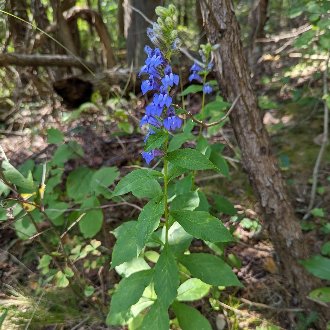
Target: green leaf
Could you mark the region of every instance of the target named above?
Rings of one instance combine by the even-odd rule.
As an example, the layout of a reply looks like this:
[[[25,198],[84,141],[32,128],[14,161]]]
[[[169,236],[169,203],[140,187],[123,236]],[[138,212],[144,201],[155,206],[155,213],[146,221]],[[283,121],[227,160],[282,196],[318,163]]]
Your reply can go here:
[[[184,178],[177,181],[176,180],[175,187],[175,194],[178,195],[184,194],[190,192],[191,192],[193,185],[193,178],[191,174],[188,175],[184,177]]]
[[[115,167],[102,167],[94,173],[91,179],[90,184],[91,190],[97,194],[95,195],[98,195],[103,194],[104,190],[108,187],[116,180],[119,175],[119,170]]]
[[[116,243],[113,249],[111,267],[113,268],[125,262],[127,262],[137,257],[141,250],[138,248],[137,239],[137,231],[136,229],[137,225],[137,221],[129,221],[120,226],[121,229],[118,235]]]
[[[152,233],[157,229],[160,222],[160,219],[164,212],[164,202],[163,198],[157,198],[150,201],[145,205],[140,214],[138,219],[136,231],[137,231],[137,240],[139,248],[143,248],[149,239]]]
[[[163,250],[155,266],[154,271],[154,283],[155,291],[159,300],[161,304],[167,307],[173,302],[177,295],[177,290],[179,286],[179,273],[178,269],[177,264],[169,246],[167,244]]]
[[[55,226],[58,226],[63,225],[63,218],[61,217],[60,216],[67,210],[69,206],[67,203],[63,202],[56,202],[49,205],[45,212]]]
[[[31,172],[29,172],[29,174],[27,178],[26,178],[14,167],[7,161],[3,161],[2,163],[3,173],[4,177],[11,183],[22,189],[23,192],[27,193],[31,193],[35,191],[35,188]]]
[[[159,196],[163,192],[160,185],[153,175],[156,171],[152,171],[143,169],[139,169],[131,172],[120,180],[113,193],[113,196],[117,196],[132,192],[133,195],[139,198],[147,197],[152,198]]]
[[[71,172],[68,177],[66,183],[67,194],[69,198],[71,198],[77,201],[81,201],[89,195],[91,191],[90,186],[93,175],[94,175],[95,171],[86,167],[80,167]]]
[[[62,271],[58,271],[55,276],[55,282],[56,286],[60,288],[64,288],[68,286],[69,284],[69,279],[68,281],[67,277]]]
[[[189,86],[185,89],[184,89],[182,93],[180,93],[180,96],[186,96],[186,95],[195,93],[203,91],[203,86],[201,85],[196,85],[194,84]]]
[[[191,192],[184,194],[179,195],[175,197],[173,201],[171,203],[171,210],[189,210],[191,211],[195,209],[199,206],[200,199],[199,198],[198,191],[194,191],[196,192]]]
[[[50,144],[58,144],[63,142],[64,138],[64,134],[59,130],[54,128],[51,128],[47,130],[47,142]]]
[[[151,307],[148,313],[145,317],[142,323],[140,330],[169,330],[170,325],[169,324],[170,322],[168,314],[167,308],[158,301],[156,301]]]
[[[92,210],[86,211],[86,213],[79,222],[79,227],[81,232],[85,238],[91,238],[93,237],[101,230],[103,222],[103,213],[101,209],[94,209],[96,210]],[[88,208],[99,207],[100,203],[96,197],[91,197],[87,199],[81,204],[81,208]]]
[[[176,315],[181,329],[184,330],[212,330],[212,328],[208,320],[196,309],[188,305],[176,302],[177,303],[174,303],[172,307]]]
[[[146,141],[145,151],[148,152],[155,149],[159,149],[164,143],[166,140],[168,136],[168,134],[163,131],[159,131],[154,134],[149,135],[147,142]]]
[[[78,157],[82,157],[84,153],[82,148],[78,143],[74,141],[71,141],[66,144],[60,145],[55,152],[52,159],[51,163],[54,165],[59,166],[63,166],[65,162],[66,162],[71,159],[74,159]]]
[[[199,279],[195,278],[191,278],[181,284],[178,290],[177,300],[180,301],[193,301],[201,299],[208,294],[211,287],[210,285],[203,282]]]
[[[202,253],[195,253],[188,255],[183,255],[179,260],[189,271],[194,277],[198,278],[204,282],[211,285],[218,286],[241,286],[241,284],[236,276],[229,266],[220,258],[210,254]]]
[[[168,153],[167,158],[169,162],[176,166],[188,169],[189,170],[198,170],[217,169],[213,163],[204,155],[195,149],[185,148],[186,149],[181,149]]]
[[[127,277],[133,274],[134,273],[144,270],[150,269],[151,268],[141,255],[139,257],[131,259],[130,261],[126,262],[123,263],[118,266],[115,267],[116,272],[121,276],[123,277]]]
[[[233,205],[229,200],[222,196],[213,195],[213,198],[215,202],[215,206],[217,210],[225,214],[231,215],[232,216],[236,214],[237,212]]]
[[[311,214],[315,217],[319,217],[321,218],[325,217],[325,213],[323,209],[321,208],[315,208],[311,210]]]
[[[178,149],[187,141],[192,140],[194,139],[194,135],[189,132],[180,133],[175,135],[170,141],[168,149],[168,152],[171,152]]]
[[[84,289],[84,293],[85,297],[89,297],[93,295],[95,290],[93,286],[89,285],[90,286],[86,286]]]
[[[321,279],[330,280],[330,259],[328,258],[323,257],[319,255],[316,255],[308,259],[300,261],[301,264],[311,273],[315,276],[321,278]]]
[[[172,253],[176,255],[180,255],[181,254],[188,249],[189,246],[193,238],[191,235],[186,232],[178,222],[174,222],[170,228],[168,234],[168,242],[171,247]]]
[[[321,249],[321,253],[324,255],[330,256],[330,241],[328,242],[327,242],[324,244],[323,245]]]
[[[181,225],[188,233],[197,238],[212,242],[228,242],[233,240],[232,236],[228,230],[222,223],[220,220],[214,217],[207,212],[203,211],[191,211],[185,210],[183,211],[171,211],[171,214],[175,220],[181,224]]]
[[[316,289],[309,293],[309,297],[313,300],[315,301],[319,301],[325,303],[330,303],[330,287],[324,287]]]
[[[199,200],[200,200],[199,205],[195,210],[198,211],[204,211],[208,212],[210,208],[210,205],[206,196],[203,192],[199,190],[198,192]]]
[[[35,234],[37,233],[37,231],[34,225],[31,221],[31,220],[28,216],[24,216],[22,219],[18,219],[14,224],[15,230],[18,237],[23,240],[29,239],[31,237]]]
[[[229,175],[229,169],[228,165],[226,161],[221,155],[220,153],[213,150],[212,151],[209,159],[214,165],[216,169],[220,172],[226,177],[230,176]]]
[[[2,329],[3,324],[8,313],[8,310],[4,308],[2,314],[0,316],[0,329]]]
[[[153,273],[152,270],[142,270],[144,271],[137,272],[126,278],[122,279],[117,288],[111,300],[110,309],[108,316],[106,321],[107,325],[114,325],[121,324],[130,317],[130,308],[139,301],[145,289],[151,282]]]

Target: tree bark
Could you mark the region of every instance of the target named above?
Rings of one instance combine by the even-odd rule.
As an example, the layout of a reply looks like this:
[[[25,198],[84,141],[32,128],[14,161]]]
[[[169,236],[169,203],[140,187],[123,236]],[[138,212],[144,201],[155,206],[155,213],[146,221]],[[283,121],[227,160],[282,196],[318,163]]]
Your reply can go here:
[[[155,17],[155,8],[162,4],[162,0],[143,1],[139,0],[124,0],[124,12],[125,36],[127,36],[127,59],[128,65],[133,64],[134,67],[138,67],[142,65],[145,59],[144,48],[146,44],[150,44],[150,42],[146,32],[147,28],[151,24],[143,17],[142,17],[141,13],[149,19],[153,21]],[[139,10],[141,12],[139,14],[135,9]]]
[[[260,204],[265,224],[278,257],[280,269],[283,274],[283,278],[290,291],[293,305],[295,299],[306,308],[319,308],[305,298],[312,289],[319,285],[319,281],[307,273],[303,267],[299,265],[298,261],[308,256],[307,246],[304,242],[300,225],[289,199],[277,162],[272,154],[270,140],[263,124],[256,97],[252,87],[248,66],[243,54],[243,50],[240,38],[240,31],[231,0],[201,0],[201,6],[206,33],[211,44],[219,44],[219,48],[213,53],[217,80],[223,95],[232,103],[239,94],[240,96],[235,109],[229,116],[242,156],[242,164],[247,172],[257,198]],[[326,320],[330,312],[325,308],[320,307],[322,313]]]

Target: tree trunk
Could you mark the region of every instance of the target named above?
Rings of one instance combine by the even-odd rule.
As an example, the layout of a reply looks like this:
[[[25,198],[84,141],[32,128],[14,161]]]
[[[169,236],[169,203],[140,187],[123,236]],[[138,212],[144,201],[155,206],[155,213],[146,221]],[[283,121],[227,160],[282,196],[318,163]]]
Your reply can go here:
[[[283,274],[283,278],[290,291],[293,305],[295,299],[306,308],[318,308],[325,318],[329,317],[329,312],[326,307],[321,311],[322,307],[316,306],[305,298],[308,293],[319,284],[318,280],[310,275],[299,265],[298,261],[307,257],[308,253],[307,247],[303,240],[303,236],[300,225],[289,199],[277,162],[272,154],[270,140],[263,124],[256,97],[252,87],[248,66],[243,54],[239,26],[236,18],[231,0],[202,0],[201,5],[205,29],[210,43],[219,45],[218,49],[213,52],[217,79],[220,89],[226,98],[232,102],[240,95],[236,108],[230,115],[230,119],[242,156],[242,164],[247,172],[257,198],[260,204],[265,225],[268,231],[278,257],[280,269]]]
[[[162,0],[143,1],[139,0],[124,0],[124,9],[125,13],[124,17],[125,29],[125,36],[127,36],[127,59],[128,65],[133,64],[134,67],[138,67],[142,65],[145,59],[144,48],[146,44],[150,44],[149,38],[147,37],[146,30],[150,25],[150,24],[141,14],[145,15],[149,20],[153,21],[155,17],[155,8],[162,4]],[[136,9],[141,12],[139,13],[135,10]]]

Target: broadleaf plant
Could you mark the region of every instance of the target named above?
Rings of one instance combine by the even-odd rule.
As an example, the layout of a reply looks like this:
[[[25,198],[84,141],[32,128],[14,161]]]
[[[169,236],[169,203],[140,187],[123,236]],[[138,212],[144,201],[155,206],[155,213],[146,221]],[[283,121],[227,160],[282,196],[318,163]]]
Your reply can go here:
[[[145,148],[141,155],[148,165],[156,158],[163,167],[160,171],[143,168],[135,170],[123,177],[112,192],[112,198],[131,193],[136,197],[149,200],[142,209],[137,221],[130,221],[123,224],[114,232],[117,239],[112,255],[112,266],[124,277],[113,294],[106,323],[113,325],[122,325],[127,324],[140,313],[145,314],[140,329],[169,329],[170,325],[169,309],[173,310],[182,329],[212,329],[208,320],[192,307],[183,303],[203,298],[209,291],[212,286],[242,286],[229,265],[220,257],[205,253],[190,253],[189,248],[194,238],[203,240],[205,244],[218,243],[227,243],[234,240],[231,233],[219,219],[209,213],[209,204],[203,192],[197,187],[194,179],[198,171],[212,170],[228,176],[228,166],[220,153],[221,145],[210,146],[203,134],[203,125],[200,126],[198,137],[192,133],[196,123],[190,119],[184,120],[181,116],[185,111],[176,105],[173,91],[179,84],[179,76],[172,72],[171,58],[178,50],[180,42],[176,28],[176,8],[171,4],[169,7],[157,7],[156,12],[158,16],[157,22],[147,32],[155,48],[145,47],[147,58],[139,74],[144,78],[141,87],[143,95],[153,91],[152,101],[146,106],[146,112],[139,125],[148,130],[145,139]],[[193,64],[189,81],[196,81],[202,85],[193,85],[181,93],[182,97],[188,93],[203,92],[202,111],[196,122],[203,124],[206,95],[213,92],[213,84],[206,81],[207,76],[212,68],[211,55],[212,48],[209,44],[202,47],[201,52],[203,64]],[[183,147],[188,140],[195,141],[196,147]],[[186,276],[180,276],[183,268]]]

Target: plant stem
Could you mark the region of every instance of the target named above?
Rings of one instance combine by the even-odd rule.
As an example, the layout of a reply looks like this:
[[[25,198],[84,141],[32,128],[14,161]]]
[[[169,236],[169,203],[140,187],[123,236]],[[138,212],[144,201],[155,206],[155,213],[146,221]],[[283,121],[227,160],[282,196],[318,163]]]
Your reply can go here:
[[[165,142],[165,147],[164,166],[164,206],[165,226],[165,231],[166,229],[165,236],[165,243],[167,246],[168,242],[169,220],[168,198],[168,161],[166,157],[167,157],[168,140],[168,136]]]
[[[205,93],[203,89],[201,110],[201,116],[203,122],[204,120],[204,116],[205,100]],[[206,82],[207,73],[204,73],[203,78],[203,87],[204,89],[204,86]],[[204,126],[200,126],[199,135],[200,136],[202,135],[203,127]]]

